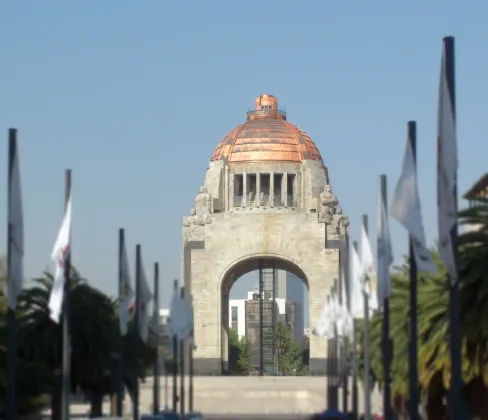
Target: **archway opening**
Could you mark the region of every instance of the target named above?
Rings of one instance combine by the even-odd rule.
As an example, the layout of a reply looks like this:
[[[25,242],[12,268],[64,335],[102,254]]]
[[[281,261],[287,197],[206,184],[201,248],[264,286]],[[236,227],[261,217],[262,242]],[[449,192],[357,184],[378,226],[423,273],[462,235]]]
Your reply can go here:
[[[222,373],[230,375],[269,375],[290,376],[307,374],[309,362],[309,302],[308,281],[302,270],[291,262],[280,258],[256,257],[239,262],[226,273],[221,284],[222,356]]]

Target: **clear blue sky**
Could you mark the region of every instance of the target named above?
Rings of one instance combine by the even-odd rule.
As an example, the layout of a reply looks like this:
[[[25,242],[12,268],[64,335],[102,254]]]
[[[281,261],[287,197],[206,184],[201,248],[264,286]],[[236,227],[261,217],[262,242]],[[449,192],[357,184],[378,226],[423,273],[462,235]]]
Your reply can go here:
[[[346,2],[321,0],[302,2],[285,0],[237,1],[90,0],[78,1],[54,0],[46,1],[5,1],[0,4],[0,42],[2,64],[0,68],[0,128],[3,132],[5,152],[8,127],[19,128],[26,229],[26,274],[34,277],[46,267],[63,212],[63,169],[73,168],[73,261],[96,286],[114,295],[116,288],[117,229],[125,226],[132,258],[135,243],[141,243],[148,276],[154,261],[160,261],[163,283],[161,301],[168,302],[170,280],[180,274],[181,217],[187,214],[202,182],[210,156],[221,138],[244,119],[256,96],[265,92],[277,95],[290,120],[307,131],[315,139],[331,175],[332,185],[352,223],[352,237],[358,238],[361,213],[368,213],[375,234],[380,172],[388,175],[390,195],[399,174],[404,146],[407,119],[417,119],[419,128],[418,156],[424,219],[429,242],[436,236],[435,153],[437,93],[442,36],[456,35],[460,190],[464,190],[486,170],[488,120],[486,114],[488,59],[488,2],[480,0],[470,2],[433,0]],[[391,221],[397,258],[406,250],[406,236],[396,222]],[[6,174],[6,152],[0,160],[0,174]],[[6,197],[6,180],[0,183],[0,197]],[[6,220],[5,206],[0,206],[0,220]],[[0,237],[5,237],[5,224],[0,224]],[[2,241],[0,254],[6,250]]]

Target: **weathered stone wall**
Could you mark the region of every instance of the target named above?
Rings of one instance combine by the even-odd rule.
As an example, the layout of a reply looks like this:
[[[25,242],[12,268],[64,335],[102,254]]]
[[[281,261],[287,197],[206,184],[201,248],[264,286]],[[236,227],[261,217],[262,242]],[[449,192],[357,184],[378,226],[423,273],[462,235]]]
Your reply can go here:
[[[306,161],[301,164],[284,162],[266,162],[226,165],[221,162],[211,163],[206,174],[205,187],[196,200],[194,216],[185,218],[183,232],[182,276],[186,290],[193,295],[195,327],[195,338],[198,348],[195,352],[195,371],[200,374],[220,374],[227,360],[228,294],[233,282],[242,275],[257,268],[253,263],[260,259],[275,259],[280,266],[275,267],[292,272],[307,282],[309,295],[309,329],[313,327],[320,315],[334,279],[339,277],[339,263],[338,236],[329,231],[327,242],[325,236],[326,225],[319,222],[320,196],[328,182],[327,170],[318,161]],[[291,208],[283,206],[233,206],[233,175],[244,173],[292,173],[296,174],[294,190],[298,205]],[[310,373],[324,373],[327,341],[311,336],[310,341]],[[220,211],[213,211],[208,203],[218,207]]]

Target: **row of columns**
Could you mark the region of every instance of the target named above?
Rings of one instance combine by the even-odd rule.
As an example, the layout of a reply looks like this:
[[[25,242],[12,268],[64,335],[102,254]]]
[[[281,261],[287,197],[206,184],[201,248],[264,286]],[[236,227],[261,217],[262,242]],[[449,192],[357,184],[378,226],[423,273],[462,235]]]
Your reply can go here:
[[[282,173],[281,192],[281,201],[280,205],[284,207],[288,207],[288,173]],[[256,177],[256,205],[257,207],[261,206],[261,172],[255,173]],[[242,173],[243,177],[243,192],[242,203],[243,207],[247,207],[248,191],[247,183],[248,175],[246,172]],[[263,203],[263,205],[274,205],[274,177],[275,173],[271,171],[270,176],[270,183],[269,188],[270,192],[269,203]]]

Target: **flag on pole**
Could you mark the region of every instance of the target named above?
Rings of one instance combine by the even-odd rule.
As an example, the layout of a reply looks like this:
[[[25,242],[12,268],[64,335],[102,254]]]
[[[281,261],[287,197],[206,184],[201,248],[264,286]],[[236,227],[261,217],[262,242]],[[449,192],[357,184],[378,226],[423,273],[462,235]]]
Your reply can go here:
[[[7,290],[8,308],[16,310],[18,295],[21,293],[23,285],[23,266],[24,244],[23,210],[22,205],[20,174],[17,139],[16,136],[16,130],[12,129],[9,133],[9,156],[8,179],[9,183],[8,190],[8,250],[7,273]]]
[[[378,310],[378,298],[376,292],[372,290],[371,284],[376,277],[376,275],[373,254],[369,237],[364,226],[362,228],[361,253],[361,280],[363,287],[363,291],[368,295],[369,301],[368,305],[370,310],[374,311]]]
[[[377,250],[378,268],[377,272],[378,290],[378,295],[379,303],[382,304],[385,299],[390,297],[391,293],[391,288],[390,267],[393,262],[393,254],[389,226],[388,216],[385,203],[382,196],[380,194],[380,205],[379,226],[379,230],[377,238]]]
[[[70,252],[71,240],[71,195],[67,202],[65,213],[60,230],[51,255],[51,259],[56,265],[53,288],[52,289],[49,301],[50,317],[54,322],[59,323],[63,303],[64,295],[65,279],[67,274],[65,271],[71,269],[66,266],[66,259]]]
[[[331,339],[335,337],[334,327],[333,312],[333,302],[331,297],[329,296],[326,301],[320,317],[315,327],[312,331],[312,335],[322,338]]]
[[[149,334],[149,313],[148,306],[152,299],[152,295],[149,288],[145,272],[142,261],[141,261],[139,265],[140,269],[139,277],[140,283],[140,302],[136,303],[141,306],[139,306],[139,332],[141,339],[145,342],[147,342]]]
[[[422,220],[421,207],[418,190],[417,175],[416,166],[410,139],[407,139],[402,171],[396,187],[391,207],[391,215],[395,219],[407,230],[412,239],[414,254],[417,265],[418,271],[437,272],[437,267],[433,261],[430,251],[427,249],[424,229]]]
[[[373,254],[369,238],[364,226],[362,226],[361,237],[361,255],[362,277],[362,281],[365,282],[369,279],[373,278],[375,275],[375,271]]]
[[[173,293],[172,299],[170,305],[170,318],[168,323],[168,327],[172,335],[176,335],[179,340],[186,340],[193,339],[193,332],[194,328],[193,321],[193,312],[191,308],[184,298],[182,298],[179,288],[176,288]]]
[[[352,246],[350,251],[351,257],[351,270],[350,311],[353,318],[360,319],[364,318],[363,282],[362,279],[362,268],[360,259],[358,253]]]
[[[458,164],[456,129],[454,113],[454,105],[453,96],[454,92],[450,92],[448,88],[445,49],[442,56],[439,92],[438,115],[437,156],[437,187],[438,209],[438,228],[440,257],[446,266],[452,283],[456,282],[458,277],[457,268],[454,251],[454,246],[452,242],[451,233],[457,222],[457,205],[456,188]]]
[[[128,331],[128,325],[130,317],[130,311],[131,303],[134,298],[134,291],[131,285],[130,272],[125,239],[121,244],[120,260],[119,263],[121,279],[121,289],[119,299],[119,322],[120,332],[122,336],[126,335]]]

